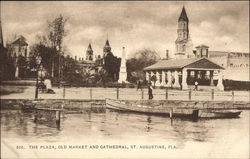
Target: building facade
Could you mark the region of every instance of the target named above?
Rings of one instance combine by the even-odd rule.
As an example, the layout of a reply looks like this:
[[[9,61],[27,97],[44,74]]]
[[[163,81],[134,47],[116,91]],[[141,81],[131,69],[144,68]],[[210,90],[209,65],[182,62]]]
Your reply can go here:
[[[15,58],[16,57],[22,56],[23,57],[28,60],[29,56],[28,51],[28,44],[25,38],[26,37],[23,37],[22,35],[18,37],[15,41],[11,43],[8,49],[9,49],[9,54],[10,56]]]

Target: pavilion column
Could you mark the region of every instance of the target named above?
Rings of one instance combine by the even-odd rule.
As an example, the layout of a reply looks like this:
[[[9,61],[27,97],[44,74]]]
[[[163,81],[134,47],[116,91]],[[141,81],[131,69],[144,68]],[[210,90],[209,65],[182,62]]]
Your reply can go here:
[[[166,78],[165,73],[166,73],[163,69],[162,71],[162,77],[161,86],[164,86],[165,88],[166,84]]]
[[[182,89],[188,89],[187,80],[187,69],[183,68],[182,73]]]
[[[149,74],[147,70],[146,73],[146,79],[149,83]]]
[[[155,86],[160,86],[160,75],[158,71],[156,71],[156,81]]]
[[[210,86],[214,86],[213,77],[213,71],[210,71]]]
[[[152,77],[154,76],[154,72],[152,70],[150,73],[150,80],[149,78],[151,84],[152,81]]]
[[[172,85],[172,76],[170,70],[168,70],[167,73],[167,77],[168,81],[166,85],[167,87],[171,87]]]
[[[223,82],[223,77],[221,69],[218,74],[218,81],[217,88],[222,91],[224,91],[224,86],[222,82]]]
[[[180,87],[179,78],[178,72],[176,69],[174,73],[174,78],[175,80],[173,86],[173,87],[178,88]]]
[[[19,67],[20,66],[16,65],[15,74],[15,79],[18,79],[19,77]]]

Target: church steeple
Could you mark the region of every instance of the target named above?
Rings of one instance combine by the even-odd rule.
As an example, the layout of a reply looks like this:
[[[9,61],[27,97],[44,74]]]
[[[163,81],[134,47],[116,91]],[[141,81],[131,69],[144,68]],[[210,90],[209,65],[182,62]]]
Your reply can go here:
[[[176,58],[180,58],[191,57],[192,51],[192,44],[191,39],[189,33],[189,21],[184,5],[183,7],[180,16],[178,20],[177,37],[176,42],[175,40],[176,48],[176,54],[175,52]]]
[[[179,21],[187,21],[188,23],[189,20],[186,13],[185,7],[183,5],[182,11],[178,20]]]
[[[108,40],[107,40],[103,49],[103,55],[104,57],[109,53],[111,52],[111,48]]]
[[[92,61],[93,59],[93,52],[92,48],[91,43],[89,43],[86,53],[86,60],[88,60]]]

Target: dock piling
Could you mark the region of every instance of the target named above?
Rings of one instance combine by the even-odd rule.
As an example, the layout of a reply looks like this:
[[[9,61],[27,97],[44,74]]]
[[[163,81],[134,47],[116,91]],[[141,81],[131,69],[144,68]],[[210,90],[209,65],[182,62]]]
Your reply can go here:
[[[63,88],[63,99],[65,99],[66,92],[65,85]]]
[[[90,99],[92,99],[92,88],[90,88]]]
[[[232,101],[234,101],[234,91],[232,91]]]
[[[214,89],[212,89],[211,95],[211,99],[213,102],[214,98]]]
[[[119,99],[119,87],[117,87],[117,99]]]
[[[191,89],[189,89],[189,100],[191,100]]]
[[[165,99],[168,100],[168,88],[166,88],[166,90]]]
[[[141,98],[143,101],[144,97],[144,92],[142,88],[141,90]]]

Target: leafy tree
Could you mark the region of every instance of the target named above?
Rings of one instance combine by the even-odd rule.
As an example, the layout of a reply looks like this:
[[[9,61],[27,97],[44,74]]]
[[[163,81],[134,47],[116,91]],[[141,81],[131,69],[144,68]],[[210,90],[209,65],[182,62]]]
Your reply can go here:
[[[127,60],[127,67],[128,77],[128,81],[136,83],[134,82],[139,79],[145,79],[145,75],[143,72],[143,70],[144,68],[153,64],[160,59],[160,57],[157,53],[156,51],[147,49],[143,49],[145,50],[140,50],[135,53],[133,58]]]
[[[15,70],[14,63],[13,59],[8,56],[7,53],[7,49],[0,45],[0,81],[5,80],[6,80],[14,79]]]
[[[116,57],[111,53],[109,53],[104,59],[104,68],[107,74],[108,78],[109,78],[113,81],[117,81],[119,77],[120,66],[121,64],[121,59]]]

